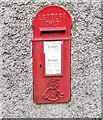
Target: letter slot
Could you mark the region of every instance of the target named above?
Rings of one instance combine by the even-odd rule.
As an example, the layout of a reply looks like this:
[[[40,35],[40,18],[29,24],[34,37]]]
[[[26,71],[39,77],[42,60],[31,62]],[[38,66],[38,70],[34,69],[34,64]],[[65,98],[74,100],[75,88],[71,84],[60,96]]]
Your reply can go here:
[[[65,27],[54,27],[56,28],[52,27],[54,28],[50,27],[51,28],[46,27],[48,28],[40,28],[41,35],[42,34],[53,34],[51,33],[56,34],[61,33],[65,33],[66,29]]]

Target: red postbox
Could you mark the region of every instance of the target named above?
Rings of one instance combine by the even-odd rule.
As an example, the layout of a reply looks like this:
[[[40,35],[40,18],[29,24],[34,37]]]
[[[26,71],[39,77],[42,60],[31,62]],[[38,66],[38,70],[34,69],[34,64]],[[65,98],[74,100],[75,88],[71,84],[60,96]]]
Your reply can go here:
[[[70,100],[71,94],[71,81],[70,83],[71,75],[71,32],[72,20],[70,14],[64,9],[58,6],[52,5],[51,6],[47,6],[38,12],[33,20],[33,32],[34,37],[32,41],[32,47],[33,67],[33,94],[34,98],[33,98],[35,103],[54,103],[67,102]]]

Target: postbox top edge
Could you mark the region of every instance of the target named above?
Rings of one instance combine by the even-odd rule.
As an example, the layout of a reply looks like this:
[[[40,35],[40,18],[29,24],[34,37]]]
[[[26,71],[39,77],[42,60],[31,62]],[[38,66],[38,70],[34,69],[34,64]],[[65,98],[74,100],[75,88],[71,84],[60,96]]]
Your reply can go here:
[[[50,7],[57,7],[63,10],[70,16],[70,18],[72,23],[72,18],[70,14],[67,10],[60,6],[56,5],[48,5],[50,6],[46,6],[40,9],[35,15],[33,19],[33,23],[34,22],[38,14],[42,12],[44,10]]]

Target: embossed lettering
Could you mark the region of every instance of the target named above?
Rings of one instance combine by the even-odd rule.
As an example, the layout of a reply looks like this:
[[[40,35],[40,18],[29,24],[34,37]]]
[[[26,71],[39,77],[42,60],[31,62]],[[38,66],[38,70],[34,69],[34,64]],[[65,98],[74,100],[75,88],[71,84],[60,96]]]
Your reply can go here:
[[[50,26],[58,26],[59,24],[62,19],[66,19],[66,13],[54,13],[56,14],[51,13],[53,14],[46,14],[38,15],[38,20],[46,22],[45,23],[45,25],[49,27]]]
[[[62,13],[59,13],[59,17],[62,18],[63,14],[62,16]]]
[[[66,18],[66,13],[63,13],[63,18]]]
[[[59,20],[54,21],[56,20],[48,20],[50,21],[45,21],[45,23],[47,27],[50,26],[58,26]]]
[[[59,16],[60,15],[56,14],[55,15],[55,19],[59,19],[58,15]]]
[[[41,16],[39,15],[38,14],[38,19],[41,20],[42,20]]]
[[[44,14],[42,16],[44,21],[45,19],[46,21],[46,14]]]

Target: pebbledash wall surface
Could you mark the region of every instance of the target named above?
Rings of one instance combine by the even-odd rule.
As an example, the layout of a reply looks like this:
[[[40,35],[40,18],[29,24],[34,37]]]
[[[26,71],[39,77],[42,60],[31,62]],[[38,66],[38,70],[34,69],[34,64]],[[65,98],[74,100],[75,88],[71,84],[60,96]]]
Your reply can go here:
[[[97,118],[101,117],[101,35],[100,37],[101,31],[101,19],[102,21],[101,12],[101,1],[84,2],[74,1],[60,1],[54,2],[51,0],[40,1],[30,0],[1,0],[0,3],[1,13],[0,17],[1,21],[1,38],[0,43],[1,47],[2,73],[0,85],[1,85],[0,89],[0,93],[2,94],[1,100],[2,104],[2,117],[5,118]],[[72,68],[71,85],[72,95],[70,103],[54,104],[44,104],[38,105],[33,103],[33,88],[32,81],[33,83],[32,72],[32,46],[31,41],[33,37],[32,22],[33,17],[34,17],[36,12],[47,5],[58,5],[66,9],[71,15],[73,19],[72,36]]]

